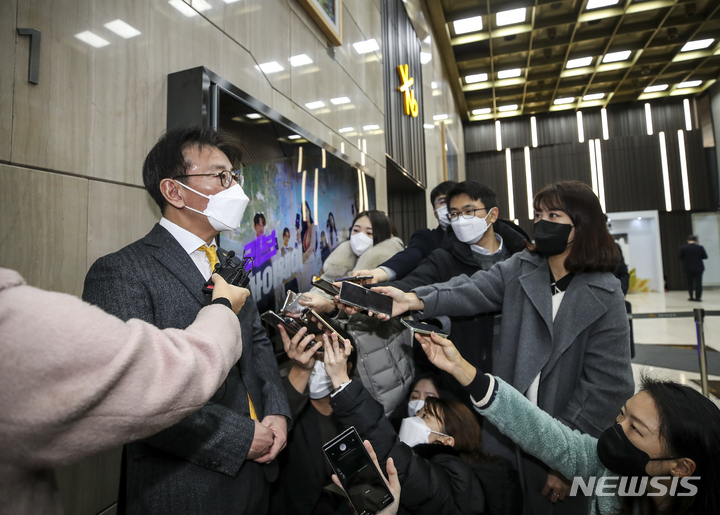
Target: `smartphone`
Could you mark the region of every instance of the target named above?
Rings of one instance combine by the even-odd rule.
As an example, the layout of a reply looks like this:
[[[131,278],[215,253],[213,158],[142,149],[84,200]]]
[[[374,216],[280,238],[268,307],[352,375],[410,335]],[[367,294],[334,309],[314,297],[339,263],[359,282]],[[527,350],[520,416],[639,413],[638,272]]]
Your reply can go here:
[[[296,321],[288,317],[282,317],[272,311],[266,311],[261,317],[263,321],[264,321],[276,329],[281,325],[282,325],[290,337],[294,336],[301,328],[303,326]]]
[[[368,280],[372,280],[374,276],[372,275],[365,275],[363,276],[350,277],[346,277],[340,278],[335,280],[335,282],[342,282],[347,281],[357,283]]]
[[[354,427],[351,427],[323,446],[323,450],[328,461],[339,479],[355,510],[358,515],[376,515],[394,502],[394,498],[382,476],[374,464],[363,444],[362,440]]]
[[[439,336],[443,338],[447,338],[447,336],[443,333],[441,328],[427,323],[418,321],[401,319],[401,323],[406,327],[410,329],[412,332],[429,336],[433,331]]]
[[[314,287],[315,286],[329,294],[333,296],[338,295],[339,291],[334,287],[332,283],[328,281],[317,276],[313,276],[311,283]]]
[[[288,290],[286,298],[281,311],[287,313],[300,314],[305,308],[299,302],[299,301],[303,294],[299,295],[291,290]]]
[[[343,303],[373,312],[392,316],[393,301],[391,297],[350,282],[343,282],[339,296],[339,300]]]
[[[345,338],[340,335],[329,323],[313,310],[309,308],[305,308],[300,318],[306,325],[309,330],[311,326],[317,329],[318,322],[324,329],[319,330],[320,334],[326,332],[337,335],[340,348],[344,349]],[[315,321],[311,320],[313,316],[316,320]],[[320,351],[324,351],[324,348],[321,348]],[[312,334],[318,334],[317,332]]]

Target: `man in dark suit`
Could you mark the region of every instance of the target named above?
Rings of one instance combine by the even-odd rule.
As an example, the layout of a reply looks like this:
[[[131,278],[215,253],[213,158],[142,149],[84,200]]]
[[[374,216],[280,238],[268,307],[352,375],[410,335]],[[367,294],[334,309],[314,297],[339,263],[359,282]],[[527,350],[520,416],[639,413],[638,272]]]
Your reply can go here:
[[[255,301],[250,296],[238,315],[243,339],[243,355],[214,397],[194,414],[157,435],[126,445],[119,503],[120,512],[135,514],[254,514],[267,512],[269,484],[277,475],[277,465],[272,461],[285,445],[290,412],[277,367],[272,346],[261,324]],[[220,231],[238,228],[248,200],[242,189],[242,176],[233,172],[239,160],[239,149],[225,136],[206,128],[194,127],[168,131],[149,153],[143,167],[143,178],[146,189],[160,207],[164,217],[145,237],[114,253],[100,258],[91,268],[86,277],[83,298],[124,320],[138,318],[163,328],[187,328],[203,305],[202,287],[223,249],[215,249],[213,244]]]
[[[679,257],[683,264],[683,268],[686,275],[690,301],[701,301],[702,293],[702,275],[704,271],[704,267],[703,260],[708,258],[704,247],[700,246],[697,241],[697,236],[692,235],[687,238],[687,243],[680,248]]]

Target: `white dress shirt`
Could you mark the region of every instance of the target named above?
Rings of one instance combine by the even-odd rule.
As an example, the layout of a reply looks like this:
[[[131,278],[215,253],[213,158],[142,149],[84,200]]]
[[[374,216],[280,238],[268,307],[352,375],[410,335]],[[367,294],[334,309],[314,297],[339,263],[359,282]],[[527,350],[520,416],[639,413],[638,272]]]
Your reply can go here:
[[[206,281],[211,277],[211,269],[209,261],[204,251],[198,249],[207,243],[196,235],[163,217],[159,223],[162,226],[174,237],[191,258],[200,272]]]

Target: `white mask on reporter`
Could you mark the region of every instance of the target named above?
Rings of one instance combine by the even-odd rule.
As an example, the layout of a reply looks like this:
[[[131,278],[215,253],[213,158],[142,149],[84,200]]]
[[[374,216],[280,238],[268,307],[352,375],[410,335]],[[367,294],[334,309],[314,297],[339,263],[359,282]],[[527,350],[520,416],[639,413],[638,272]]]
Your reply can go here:
[[[450,224],[450,221],[447,216],[448,214],[448,209],[446,205],[443,205],[435,210],[437,214],[439,223],[443,228],[447,228]]]
[[[314,367],[309,380],[309,393],[310,399],[316,400],[327,396],[333,391],[333,383],[326,371],[324,362],[316,360]]]
[[[431,433],[435,433],[444,436],[449,436],[432,430],[427,425],[423,419],[417,416],[414,416],[403,419],[400,430],[398,434],[399,439],[408,446],[413,447],[417,445],[430,443],[429,438]]]
[[[373,239],[363,232],[359,232],[352,235],[350,239],[350,243],[354,254],[359,257],[371,247],[373,246]]]
[[[489,225],[486,220],[490,213],[488,213],[483,219],[475,216],[469,219],[465,218],[462,214],[455,219],[451,224],[455,235],[461,242],[469,244],[474,244],[480,241],[488,229]]]
[[[185,207],[190,210],[206,216],[214,229],[221,232],[238,229],[244,212],[249,202],[249,199],[240,185],[236,183],[229,187],[214,195],[205,195],[178,181],[180,185],[196,194],[208,199],[209,201],[205,210],[201,212],[186,205]]]
[[[417,413],[418,411],[424,407],[425,401],[423,400],[417,399],[419,400],[413,400],[409,401],[408,406],[408,414],[410,417],[414,417]]]

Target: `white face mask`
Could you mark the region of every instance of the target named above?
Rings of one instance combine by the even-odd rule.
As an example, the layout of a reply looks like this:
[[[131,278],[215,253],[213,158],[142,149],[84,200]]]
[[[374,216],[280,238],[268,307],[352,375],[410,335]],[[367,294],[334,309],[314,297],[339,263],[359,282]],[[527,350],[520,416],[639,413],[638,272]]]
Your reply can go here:
[[[398,434],[399,439],[408,446],[413,447],[420,444],[429,444],[429,438],[431,433],[435,433],[444,436],[449,436],[432,430],[427,425],[423,419],[417,416],[407,418],[403,419],[400,430]]]
[[[440,207],[435,210],[437,214],[439,223],[443,228],[447,228],[450,224],[450,220],[447,217],[448,213],[448,209],[446,205]]]
[[[214,229],[218,231],[223,231],[234,230],[239,228],[244,212],[249,202],[249,199],[239,184],[235,184],[217,194],[208,196],[201,193],[178,181],[183,187],[205,198],[209,199],[206,209],[201,212],[186,205],[185,207],[190,210],[206,216]]]
[[[486,232],[489,226],[486,220],[490,213],[488,213],[483,219],[476,216],[470,219],[465,218],[461,215],[456,218],[452,223],[453,230],[456,237],[463,243],[472,244],[479,242]]]
[[[426,401],[422,400],[417,399],[419,400],[413,400],[409,401],[408,406],[408,416],[413,417],[417,414],[418,411],[424,407],[425,402]]]
[[[366,251],[373,246],[373,239],[363,232],[359,232],[352,235],[350,239],[351,247],[354,253],[359,257]]]
[[[326,371],[324,362],[316,360],[309,382],[309,393],[310,399],[316,400],[325,397],[331,393],[333,389],[333,383]]]

